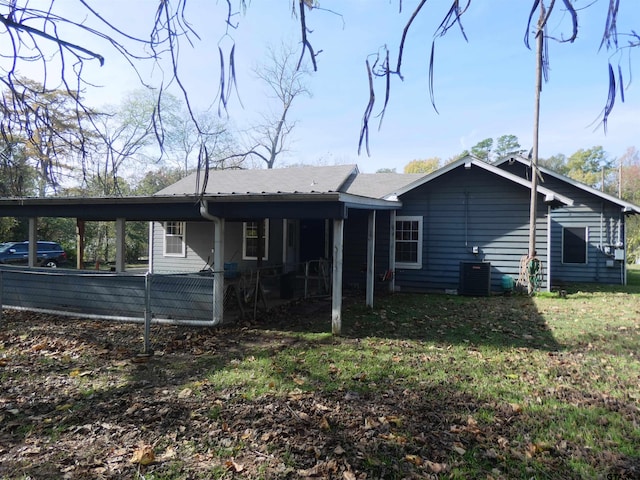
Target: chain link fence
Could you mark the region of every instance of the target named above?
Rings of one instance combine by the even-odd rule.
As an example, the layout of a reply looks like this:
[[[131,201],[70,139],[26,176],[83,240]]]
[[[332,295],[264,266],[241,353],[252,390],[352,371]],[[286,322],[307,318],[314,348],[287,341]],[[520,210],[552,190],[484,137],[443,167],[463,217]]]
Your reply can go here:
[[[316,260],[289,267],[289,272],[281,266],[269,267],[247,272],[227,272],[210,270],[185,274],[117,273],[85,270],[41,269],[8,266],[0,268],[0,306],[8,308],[87,318],[145,323],[145,353],[150,350],[150,327],[151,323],[197,326],[215,326],[223,322],[223,310],[226,321],[242,316],[255,319],[259,311],[266,311],[272,306],[295,299],[330,294],[330,263],[324,260]],[[215,301],[218,294],[223,301]]]

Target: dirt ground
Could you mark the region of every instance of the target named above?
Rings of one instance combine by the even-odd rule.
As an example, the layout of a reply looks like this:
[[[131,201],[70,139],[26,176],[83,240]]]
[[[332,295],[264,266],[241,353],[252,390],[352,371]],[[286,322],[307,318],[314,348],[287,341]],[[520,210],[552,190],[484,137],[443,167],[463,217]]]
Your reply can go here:
[[[257,351],[275,354],[301,340],[296,336],[278,335],[276,326],[287,323],[309,328],[319,312],[328,319],[328,304],[321,303],[273,316],[271,325],[238,325],[214,329],[193,329],[163,326],[152,329],[153,356],[142,356],[142,325],[100,322],[5,310],[0,335],[0,479],[228,478],[335,478],[347,480],[381,478],[439,478],[451,471],[451,451],[463,454],[465,446],[480,441],[498,445],[500,438],[509,438],[517,413],[509,406],[491,405],[497,418],[495,430],[481,432],[468,419],[468,414],[478,408],[477,401],[442,385],[409,391],[390,381],[369,393],[292,389],[286,395],[267,394],[247,399],[241,387],[219,389],[207,379],[207,374],[251,358]],[[560,474],[563,460],[557,459]],[[493,478],[506,478],[497,472]],[[321,327],[331,328],[328,320]],[[357,338],[340,341],[358,342]]]

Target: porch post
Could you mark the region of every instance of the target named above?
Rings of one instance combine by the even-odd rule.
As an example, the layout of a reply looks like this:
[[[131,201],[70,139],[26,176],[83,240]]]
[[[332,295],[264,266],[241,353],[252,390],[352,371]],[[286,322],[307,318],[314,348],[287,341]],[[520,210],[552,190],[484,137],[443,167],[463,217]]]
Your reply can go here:
[[[124,272],[125,268],[125,218],[117,218],[115,227],[116,233],[116,246],[115,269],[116,272]]]
[[[282,274],[286,273],[287,269],[288,244],[288,221],[286,218],[282,220],[282,265],[283,265]]]
[[[333,224],[333,251],[332,282],[332,333],[335,335],[341,335],[341,318],[342,296],[343,251],[343,241],[344,219],[334,219]]]
[[[375,279],[375,236],[376,210],[369,211],[368,220],[367,251],[366,288],[366,306],[373,308]]]
[[[28,238],[29,242],[28,251],[28,266],[31,268],[37,266],[37,217],[30,217],[28,221]]]
[[[392,273],[389,283],[389,291],[394,293],[395,289],[395,280],[396,276],[395,267],[395,257],[396,245],[395,234],[396,210],[390,211],[389,238],[389,268]]]
[[[225,220],[221,218],[214,222],[214,237],[213,254],[214,276],[214,303],[213,320],[215,324],[222,323],[224,315],[224,238]]]
[[[84,269],[84,260],[85,238],[85,221],[81,219],[76,219],[76,241],[77,251],[76,268],[79,270]]]

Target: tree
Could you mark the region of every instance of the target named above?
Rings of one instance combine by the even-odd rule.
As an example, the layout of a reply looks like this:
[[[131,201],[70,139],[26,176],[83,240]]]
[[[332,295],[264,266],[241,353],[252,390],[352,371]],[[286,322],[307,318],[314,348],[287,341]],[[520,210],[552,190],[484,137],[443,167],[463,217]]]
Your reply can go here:
[[[36,176],[37,174],[34,168],[29,164],[24,143],[15,141],[11,143],[6,143],[0,138],[0,196],[5,197],[14,197],[33,196],[37,189]]]
[[[41,77],[54,86],[44,85],[47,90],[62,89],[75,100],[74,112],[78,119],[88,111],[81,94],[86,85],[85,68],[89,63],[104,64],[107,53],[116,52],[136,71],[145,64],[156,65],[165,73],[158,94],[159,99],[168,88],[176,88],[184,95],[190,115],[191,110],[179,67],[180,49],[189,45],[197,35],[188,22],[188,0],[142,2],[149,11],[135,26],[151,31],[142,33],[125,31],[117,24],[123,13],[104,2],[82,1],[75,10],[65,9],[65,1],[51,0],[41,7],[26,0],[0,0],[0,33],[6,40],[7,50],[3,54],[8,61],[0,68],[0,80],[14,95],[22,110],[30,114],[22,117],[0,117],[0,131],[33,130],[32,125],[39,121],[54,134],[56,128],[30,100],[30,96],[23,96],[17,73],[26,65],[40,67]],[[360,135],[359,147],[368,146],[370,119],[377,116],[382,120],[392,92],[392,78],[403,79],[402,64],[406,45],[411,39],[411,30],[421,23],[415,19],[427,15],[432,2],[421,0],[408,15],[399,38],[394,52],[385,46],[365,61],[369,79],[369,99],[364,112]],[[603,109],[602,122],[605,128],[618,94],[622,97],[623,79],[621,64],[627,56],[622,54],[640,45],[640,36],[634,31],[619,31],[617,19],[624,14],[621,5],[635,8],[634,0],[611,0],[603,21],[604,29],[600,46],[611,53],[608,67],[609,89]],[[538,27],[533,36],[545,44],[549,40],[571,43],[577,39],[582,12],[597,2],[577,10],[574,0],[529,0],[532,7],[525,31],[525,45],[529,47],[531,23],[540,11]],[[232,33],[240,27],[239,15],[250,5],[246,0],[236,2],[223,2],[224,13],[214,13],[215,2],[210,2],[213,20],[218,20],[227,28],[218,48],[220,69],[220,85],[216,99],[220,110],[226,110],[235,86],[235,44]],[[436,46],[438,41],[453,29],[458,29],[466,41],[463,21],[471,6],[485,2],[451,0],[451,6],[434,32],[430,53],[428,78],[432,102],[435,109],[435,95],[433,85]],[[293,16],[299,23],[301,49],[295,69],[302,68],[305,59],[317,70],[317,52],[312,43],[313,30],[307,22],[317,12],[326,12],[316,0],[292,1]],[[571,24],[566,32],[555,32],[553,37],[545,31],[551,19],[564,15]],[[153,111],[153,120],[159,133],[163,128],[161,108]],[[382,95],[376,95],[375,78],[382,78]],[[403,15],[403,2],[398,0],[399,12]],[[545,54],[543,63],[545,70],[549,63]],[[382,101],[381,111],[376,111],[377,102]],[[163,59],[168,59],[168,67],[161,64]],[[10,104],[5,100],[2,107],[7,108]],[[197,119],[192,114],[192,119],[197,126]],[[159,134],[161,148],[163,135]]]
[[[441,159],[437,157],[427,159],[423,160],[414,160],[405,165],[404,169],[404,173],[420,173],[427,174],[432,172],[436,170],[440,167],[441,163]]]
[[[497,138],[495,147],[493,151],[493,156],[495,159],[499,159],[515,155],[522,155],[525,151],[522,149],[517,136],[510,134],[506,135],[503,135]]]
[[[601,146],[597,146],[587,149],[580,149],[570,156],[567,160],[567,175],[572,178],[592,187],[604,190],[603,176],[606,175],[607,170],[612,171],[613,162]]]
[[[272,169],[279,155],[287,150],[287,141],[296,123],[288,118],[294,101],[299,97],[310,97],[311,93],[306,86],[306,81],[310,72],[300,64],[295,51],[289,46],[283,43],[278,50],[269,46],[267,61],[255,69],[255,74],[267,88],[268,94],[276,107],[272,110],[262,114],[262,121],[252,126],[248,134],[248,140],[249,146],[244,153],[234,155],[235,158],[241,158],[256,157],[266,164],[266,168]]]
[[[198,167],[198,158],[202,152],[206,152],[208,165],[217,168],[234,167],[238,165],[232,161],[229,165],[229,160],[236,145],[235,138],[226,124],[209,112],[193,112],[199,124],[199,129],[195,128],[189,114],[182,108],[178,113],[170,118],[166,135],[166,149],[169,158],[182,169],[183,175]]]
[[[552,156],[545,159],[539,159],[540,165],[554,171],[555,172],[563,175],[568,176],[567,157],[563,154],[560,153]]]
[[[176,182],[185,176],[181,168],[162,168],[160,169],[147,172],[140,182],[139,181],[134,190],[135,195],[152,195]]]
[[[90,155],[86,160],[83,177],[87,185],[88,192],[101,195],[122,195],[121,182],[122,170],[127,168],[128,163],[135,164],[139,167],[151,162],[151,157],[145,153],[145,148],[150,147],[154,141],[154,126],[152,120],[152,113],[156,105],[155,101],[145,90],[138,90],[128,94],[119,106],[107,106],[104,113],[98,116],[95,123],[101,142],[94,155]]]
[[[618,180],[618,196],[633,203],[640,204],[640,151],[635,147],[629,147],[623,155],[618,160],[618,169],[619,173]]]
[[[629,147],[625,153],[618,160],[619,163],[618,190],[620,197],[625,200],[636,204],[640,204],[640,153],[636,147]],[[626,218],[625,227],[625,237],[627,252],[627,260],[630,262],[637,262],[640,258],[640,218],[636,215],[631,215]]]
[[[86,154],[91,151],[95,142],[95,134],[86,130],[86,125],[91,123],[95,112],[87,110],[80,112],[75,111],[75,106],[78,99],[70,95],[64,90],[47,90],[44,86],[25,78],[19,78],[13,85],[14,89],[5,90],[2,94],[2,107],[5,125],[0,121],[0,128],[7,126],[2,131],[3,142],[8,145],[22,144],[28,162],[36,173],[38,191],[38,196],[45,196],[48,186],[60,187],[59,175],[63,172],[67,174],[74,169],[75,158]],[[21,90],[16,92],[17,85],[21,85]]]
[[[490,155],[493,145],[493,138],[488,138],[479,142],[471,148],[471,154],[477,158],[484,161],[488,162],[490,159]]]

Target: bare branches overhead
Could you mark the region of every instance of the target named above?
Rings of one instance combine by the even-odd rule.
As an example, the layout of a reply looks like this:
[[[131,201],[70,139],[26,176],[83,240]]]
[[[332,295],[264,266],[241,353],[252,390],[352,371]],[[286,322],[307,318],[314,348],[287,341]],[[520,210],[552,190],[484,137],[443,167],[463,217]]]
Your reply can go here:
[[[116,55],[136,73],[140,84],[154,89],[158,106],[152,113],[153,131],[162,150],[165,140],[162,98],[167,89],[177,90],[183,98],[192,121],[201,134],[205,134],[191,105],[180,58],[187,49],[195,48],[200,37],[189,16],[196,10],[188,8],[196,2],[185,0],[148,0],[139,4],[148,9],[148,15],[140,18],[135,31],[126,30],[119,22],[124,12],[115,12],[111,3],[100,0],[0,0],[0,36],[4,48],[0,52],[0,81],[5,93],[0,104],[0,134],[7,138],[19,136],[29,139],[43,132],[50,138],[56,137],[56,124],[47,109],[36,99],[52,92],[62,92],[73,101],[72,115],[81,135],[67,146],[77,155],[86,156],[86,134],[96,128],[93,112],[82,99],[92,83],[88,73],[93,67],[109,63]],[[428,61],[428,90],[432,105],[437,113],[434,83],[438,42],[448,34],[458,34],[467,41],[463,20],[473,6],[487,4],[476,0],[449,0],[441,12],[436,9],[438,4],[426,0],[396,1],[402,23],[392,43],[372,47],[373,54],[364,60],[363,87],[369,93],[361,124],[358,150],[369,150],[370,124],[376,118],[380,127],[391,100],[395,79],[403,80],[407,52],[414,30],[425,27],[419,20],[436,15],[431,44],[419,45]],[[242,26],[242,15],[252,6],[248,0],[224,0],[200,5],[198,12],[211,13],[210,23],[217,25],[220,37],[211,49],[213,56],[201,60],[216,62],[219,74],[212,90],[211,104],[217,106],[218,115],[227,115],[233,95],[238,91],[237,79],[240,52],[233,37]],[[624,100],[623,64],[634,48],[640,46],[640,36],[634,31],[623,31],[619,17],[623,5],[634,5],[635,0],[608,0],[602,20],[602,40],[599,47],[611,53],[608,72],[609,85],[602,113],[604,128],[617,100]],[[547,44],[549,40],[570,43],[578,41],[581,13],[576,0],[528,0],[529,15],[521,19],[525,46],[537,35],[542,35],[545,47],[545,66],[548,66]],[[320,61],[321,45],[316,44],[313,34],[322,13],[340,14],[327,9],[316,0],[290,0],[290,12],[299,35],[293,71],[333,68],[330,57],[323,66]],[[545,31],[550,21],[559,17],[563,20],[559,33]],[[145,72],[154,70],[159,85],[148,85]],[[282,134],[277,136],[272,152],[282,147]],[[284,110],[281,132],[287,132],[286,114],[288,106]],[[537,20],[541,6],[544,12],[540,30]],[[26,83],[21,76],[37,78],[37,83]],[[597,1],[582,8],[591,10]],[[282,18],[275,22],[284,22],[292,19]],[[262,154],[269,160],[272,154]],[[487,24],[488,29],[499,27]]]
[[[360,134],[358,152],[364,145],[369,153],[369,131],[371,119],[376,116],[382,119],[389,103],[392,77],[404,78],[401,69],[410,30],[418,17],[433,13],[427,0],[416,0],[416,6],[411,10],[400,35],[398,48],[390,52],[386,45],[365,62],[368,81],[369,99],[365,108]],[[543,74],[546,81],[549,76],[548,40],[552,40],[562,43],[572,43],[578,38],[580,10],[575,6],[575,0],[530,0],[531,6],[529,15],[525,22],[524,44],[530,49],[529,39],[533,36],[541,35],[543,40]],[[614,69],[610,61],[609,68],[609,86],[601,122],[606,131],[607,120],[613,109],[617,94],[624,102],[624,87],[620,57],[621,53],[640,46],[640,36],[634,31],[622,33],[618,31],[618,17],[621,0],[609,0],[609,6],[604,22],[604,30],[600,48],[604,47],[612,52],[612,57],[618,58],[618,68]],[[437,40],[445,36],[453,27],[457,27],[464,40],[468,40],[463,25],[463,15],[478,1],[468,0],[451,0],[450,6],[439,25],[435,30],[429,54],[428,81],[430,99],[434,110],[438,112],[435,102],[434,85],[434,77],[436,46]],[[547,24],[554,14],[568,17],[570,23],[568,29],[558,36],[549,36],[546,32]],[[381,107],[376,111],[376,96],[373,81],[377,78],[383,79],[384,101]],[[398,0],[400,15],[405,4]],[[544,13],[539,22],[536,21],[541,8]],[[536,20],[535,32],[531,32],[532,20]],[[391,69],[391,59],[395,55],[395,68]],[[622,38],[628,39],[626,44],[619,43]],[[588,4],[585,8],[592,8],[594,4]],[[626,0],[632,4],[633,0]]]

